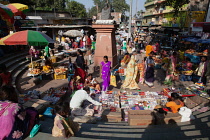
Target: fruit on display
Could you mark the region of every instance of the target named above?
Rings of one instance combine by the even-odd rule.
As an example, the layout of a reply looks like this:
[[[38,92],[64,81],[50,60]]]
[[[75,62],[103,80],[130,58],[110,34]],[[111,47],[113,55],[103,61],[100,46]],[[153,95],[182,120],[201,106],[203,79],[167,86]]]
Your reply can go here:
[[[182,73],[186,75],[192,75],[193,71],[191,70],[189,71],[183,71]]]
[[[30,72],[30,74],[35,74],[36,75],[41,73],[40,69],[32,69]]]
[[[67,73],[65,72],[69,69],[62,67],[57,67],[59,68],[55,68],[54,71],[56,74],[62,74]]]
[[[50,73],[51,71],[51,66],[43,66],[43,71],[46,73]]]
[[[162,63],[162,60],[157,58],[153,61],[156,61],[154,62],[158,64]]]
[[[196,53],[195,52],[195,50],[189,49],[184,52],[190,54]]]
[[[28,67],[31,68],[32,68],[32,64],[33,64],[33,68],[35,68],[40,67],[40,63],[32,61],[34,62],[30,63]]]

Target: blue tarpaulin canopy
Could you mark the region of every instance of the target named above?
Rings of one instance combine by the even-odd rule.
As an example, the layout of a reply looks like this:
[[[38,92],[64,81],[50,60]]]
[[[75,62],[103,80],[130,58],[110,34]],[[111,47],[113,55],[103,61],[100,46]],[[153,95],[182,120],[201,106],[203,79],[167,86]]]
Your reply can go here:
[[[209,43],[210,43],[210,39],[201,39],[190,37],[186,38],[183,38],[184,41],[189,42],[197,43],[201,43],[205,44],[206,42],[206,44]]]

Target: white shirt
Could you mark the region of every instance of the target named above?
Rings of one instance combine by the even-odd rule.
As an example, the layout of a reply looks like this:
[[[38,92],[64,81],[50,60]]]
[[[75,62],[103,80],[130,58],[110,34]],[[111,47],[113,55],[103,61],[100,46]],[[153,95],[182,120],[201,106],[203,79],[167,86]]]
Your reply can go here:
[[[93,42],[94,37],[92,34],[90,37]]]
[[[77,90],[73,96],[70,102],[70,108],[74,108],[72,109],[77,108],[81,108],[81,104],[82,104],[84,100],[87,100],[95,105],[102,105],[102,104],[94,100],[89,96],[85,90]]]

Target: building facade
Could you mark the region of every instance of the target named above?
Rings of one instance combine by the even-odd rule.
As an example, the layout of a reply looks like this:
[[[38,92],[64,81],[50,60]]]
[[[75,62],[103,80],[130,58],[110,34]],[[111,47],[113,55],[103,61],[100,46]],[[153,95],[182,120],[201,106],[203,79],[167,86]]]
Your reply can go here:
[[[145,15],[144,13],[143,25],[147,26],[154,25],[160,25],[164,27],[187,27],[189,26],[191,22],[202,22],[205,20],[206,12],[208,8],[208,4],[209,0],[190,0],[190,3],[188,4],[183,5],[182,9],[181,9],[178,17],[174,18],[173,8],[169,6],[165,6],[166,1],[164,0],[147,0],[144,5],[146,10]]]

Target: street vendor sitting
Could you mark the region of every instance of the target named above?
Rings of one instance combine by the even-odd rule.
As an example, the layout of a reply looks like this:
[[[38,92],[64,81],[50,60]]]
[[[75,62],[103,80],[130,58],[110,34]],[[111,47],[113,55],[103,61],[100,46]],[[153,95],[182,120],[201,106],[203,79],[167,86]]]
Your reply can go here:
[[[186,57],[184,62],[181,63],[183,64],[182,67],[184,71],[188,71],[192,70],[192,65],[193,65],[190,58]]]
[[[191,63],[190,58],[186,57],[185,59],[186,60],[182,62],[182,73],[180,79],[182,81],[191,81],[192,79],[192,72],[193,74],[192,68],[193,64]]]
[[[79,76],[77,76],[71,80],[69,84],[69,87],[72,92],[74,91],[83,89],[84,85],[81,80],[81,77]]]
[[[85,90],[77,90],[73,96],[70,102],[70,107],[72,110],[71,115],[74,116],[92,116],[94,112],[94,110],[89,108],[89,106],[85,108],[82,108],[82,105],[85,100],[89,101],[90,102],[95,105],[99,106],[102,105],[101,103],[92,99],[89,94],[90,93],[90,89],[91,88],[87,87],[82,88]]]
[[[85,80],[85,84],[83,85],[88,86],[91,88],[91,89],[99,91],[101,90],[99,83],[95,78],[93,78],[92,74],[89,74]]]
[[[184,106],[184,104],[181,100],[179,95],[176,93],[172,93],[171,96],[171,101],[167,103],[166,102],[166,107],[169,107],[171,109],[172,113],[177,113],[178,112],[180,108]]]
[[[29,49],[29,53],[32,57],[36,57],[37,58],[39,54],[39,50],[38,52],[34,47],[35,46],[31,46],[30,51]]]

